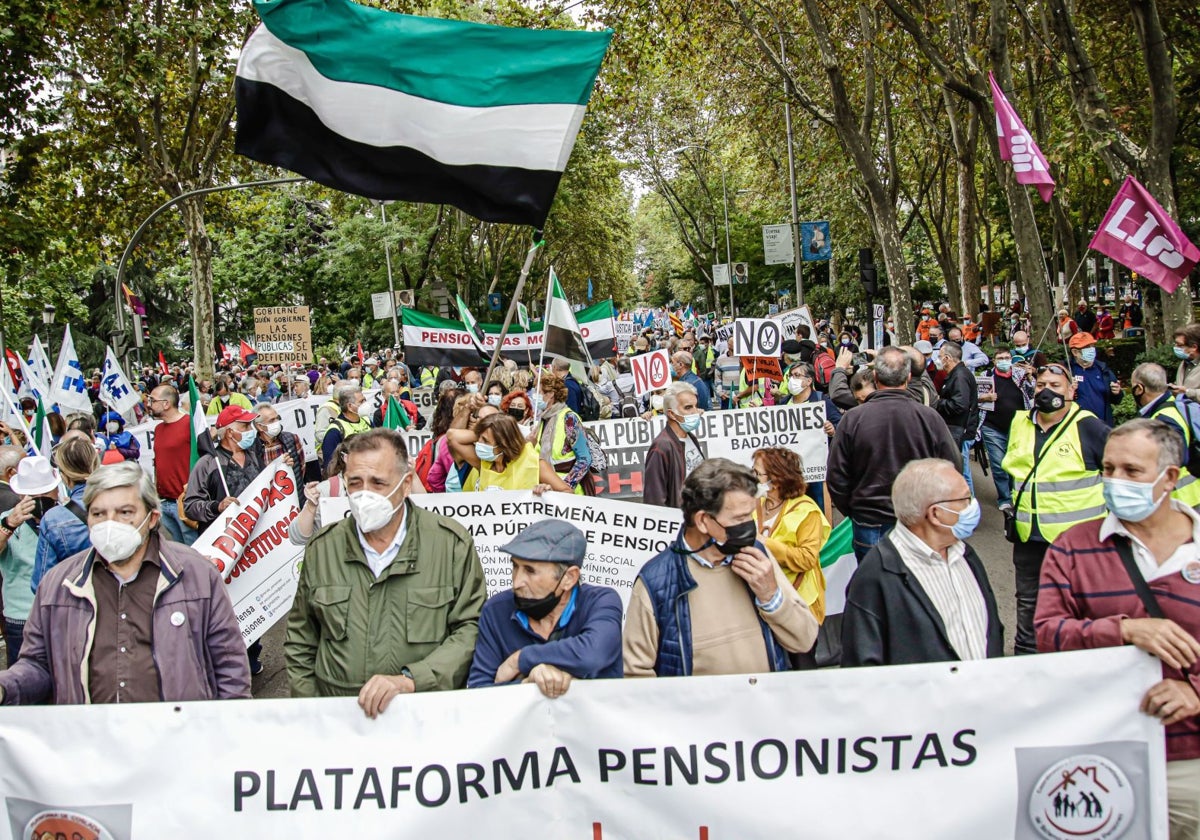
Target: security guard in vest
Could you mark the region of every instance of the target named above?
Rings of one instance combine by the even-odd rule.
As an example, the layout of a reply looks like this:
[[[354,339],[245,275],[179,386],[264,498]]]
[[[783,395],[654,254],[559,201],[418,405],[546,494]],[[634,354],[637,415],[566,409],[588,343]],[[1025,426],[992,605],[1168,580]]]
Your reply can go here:
[[[1015,414],[1002,467],[1013,478],[1014,521],[1006,523],[1006,532],[1013,543],[1017,615],[1015,651],[1018,655],[1037,652],[1033,623],[1043,557],[1049,544],[1060,534],[1079,523],[1105,516],[1101,473],[1103,453],[1109,429],[1097,416],[1075,404],[1075,376],[1061,364],[1050,364],[1037,369],[1033,411]]]
[[[440,367],[429,365],[421,369],[420,379],[422,388],[434,389],[440,373]]]
[[[1178,406],[1175,396],[1169,390],[1167,372],[1162,366],[1154,363],[1143,363],[1134,369],[1131,378],[1131,391],[1138,405],[1140,416],[1164,421],[1179,433],[1183,442],[1183,463],[1179,466],[1186,467],[1188,459],[1188,448],[1192,440],[1191,425]],[[1200,481],[1184,468],[1172,494],[1172,498],[1200,510]]]
[[[321,444],[321,454],[322,474],[327,477],[333,464],[335,450],[342,442],[354,435],[370,429],[369,412],[363,410],[366,400],[360,386],[350,386],[338,392],[337,399],[340,410],[339,416],[331,420]]]

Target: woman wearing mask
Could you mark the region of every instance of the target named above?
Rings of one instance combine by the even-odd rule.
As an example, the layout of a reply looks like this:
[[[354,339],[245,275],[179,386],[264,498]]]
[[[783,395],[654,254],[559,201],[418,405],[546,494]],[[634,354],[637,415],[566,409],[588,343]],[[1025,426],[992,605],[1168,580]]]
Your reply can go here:
[[[124,430],[125,422],[123,417],[115,411],[108,411],[101,416],[100,421],[102,431],[98,437],[103,450],[102,463],[106,464],[127,461],[138,461],[140,454],[140,443],[129,433]]]
[[[433,452],[433,463],[429,470],[428,476],[431,492],[459,492],[464,489],[463,482],[470,468],[468,463],[456,455],[450,445],[449,430],[473,430],[477,422],[482,418],[498,412],[496,408],[485,403],[481,395],[460,395],[456,389],[443,393],[443,399],[447,396],[456,396],[453,402],[452,417],[445,433],[438,440]],[[441,490],[433,489],[440,486]]]
[[[535,396],[535,412],[539,418],[535,439],[540,458],[553,466],[554,471],[567,486],[566,492],[594,495],[594,486],[590,474],[591,454],[580,417],[566,405],[567,389],[563,377],[549,373],[542,376],[539,390]]]
[[[502,410],[502,401],[509,391],[499,379],[492,379],[486,387],[485,392],[486,401],[490,405]]]
[[[839,348],[838,352],[845,350],[855,353],[859,353],[859,347],[855,342],[853,336],[848,331],[842,331],[839,336]]]
[[[451,430],[447,437],[455,458],[470,464],[471,469],[463,485],[464,492],[495,490],[532,490],[539,495],[547,489],[569,492],[573,489],[561,479],[550,464],[539,457],[537,449],[522,437],[516,421],[507,415],[498,413],[483,417],[473,429]]]
[[[754,468],[759,484],[759,497],[755,517],[760,539],[777,561],[785,574],[820,623],[825,614],[825,580],[820,564],[820,552],[831,531],[830,524],[821,510],[806,493],[802,462],[797,454],[789,450],[777,447],[757,450],[754,455]]]
[[[528,438],[533,429],[533,414],[530,400],[528,399],[525,391],[514,389],[502,399],[500,408],[502,412],[513,418],[521,428],[523,437]]]
[[[808,363],[800,363],[789,368],[786,386],[792,404],[811,403],[823,403],[825,408],[825,420],[823,428],[827,436],[833,438],[836,427],[842,416],[842,412],[833,402],[828,394],[816,390],[813,386],[813,369]],[[808,486],[807,492],[820,508],[824,509],[824,482],[814,482]]]
[[[65,434],[61,443],[54,451],[53,459],[68,493],[67,501],[46,511],[42,517],[31,585],[34,591],[47,571],[70,556],[91,547],[86,517],[82,503],[86,480],[99,465],[99,458],[93,442],[82,432],[74,431]]]

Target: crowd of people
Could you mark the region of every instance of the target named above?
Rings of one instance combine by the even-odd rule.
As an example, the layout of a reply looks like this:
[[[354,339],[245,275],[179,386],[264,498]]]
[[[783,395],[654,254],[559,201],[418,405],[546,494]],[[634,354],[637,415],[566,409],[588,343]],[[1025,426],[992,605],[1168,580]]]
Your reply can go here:
[[[943,306],[918,312],[916,342],[866,350],[854,325],[805,324],[783,345],[777,372],[747,371],[712,322],[680,331],[646,324],[625,352],[584,371],[562,358],[528,370],[504,361],[491,370],[408,366],[401,351],[292,368],[227,368],[197,388],[212,427],[212,450],[190,465],[187,366],[146,376],[144,412],[155,420],[153,471],[144,470],[124,418],[111,412],[62,416],[51,458],[27,454],[18,429],[0,428],[0,562],[8,668],[0,673],[2,703],[93,703],[248,698],[260,663],[257,645],[247,651],[219,573],[189,546],[276,457],[292,469],[303,506],[288,535],[306,551],[283,645],[289,686],[295,697],[353,695],[370,718],[406,693],[532,682],[551,699],[567,692],[573,680],[755,673],[819,667],[818,646],[845,668],[1003,657],[1006,632],[984,563],[970,541],[983,516],[970,455],[984,448],[1011,552],[1016,586],[1016,654],[1131,644],[1160,658],[1164,675],[1140,703],[1165,725],[1172,838],[1200,838],[1200,495],[1194,476],[1192,402],[1200,398],[1200,323],[1175,331],[1177,370],[1141,363],[1127,383],[1140,416],[1115,427],[1113,409],[1126,392],[1096,346],[1112,318],[1107,311],[1061,324],[1069,359],[1051,363],[1019,321],[1003,342]],[[612,417],[635,423],[660,415],[664,424],[645,455],[643,503],[680,509],[684,524],[661,553],[644,559],[624,615],[617,591],[582,580],[588,541],[570,522],[548,520],[531,524],[501,549],[512,558],[512,586],[488,598],[474,541],[461,524],[412,504],[411,494],[503,490],[595,494],[593,463],[603,457],[587,424]],[[761,447],[743,464],[708,456],[698,429],[703,412],[809,403],[823,406],[829,447],[824,482],[805,482],[802,458],[788,447]],[[828,621],[821,551],[839,517],[850,520],[857,565],[839,622]],[[316,457],[308,461],[297,437],[283,430],[275,404],[312,395],[327,398],[316,410]],[[668,350],[674,381],[656,393],[636,394],[629,357],[659,349]],[[417,453],[384,421],[394,406],[432,435]],[[320,499],[345,495],[352,516],[323,524]],[[418,386],[432,392],[433,411],[426,419],[413,400]]]

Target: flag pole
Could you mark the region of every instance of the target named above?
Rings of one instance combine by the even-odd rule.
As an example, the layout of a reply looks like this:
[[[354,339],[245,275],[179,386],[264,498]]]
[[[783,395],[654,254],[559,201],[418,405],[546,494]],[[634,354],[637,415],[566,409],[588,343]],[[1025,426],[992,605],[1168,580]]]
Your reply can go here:
[[[492,357],[483,380],[485,384],[491,381],[492,374],[502,354],[505,339],[515,315],[517,303],[521,300],[524,286],[532,266],[537,250],[545,244],[542,229],[534,230],[534,241],[528,252],[521,272],[497,342],[497,348]]]
[[[540,386],[544,365],[546,331],[548,324],[551,303],[553,296],[553,283],[554,273],[552,265],[548,276],[547,291],[543,314],[543,339],[539,353],[539,360],[537,368],[537,375],[535,381],[535,391],[540,393]],[[539,421],[541,412],[535,408],[534,415],[535,424]],[[535,406],[537,402],[535,398],[534,402]]]

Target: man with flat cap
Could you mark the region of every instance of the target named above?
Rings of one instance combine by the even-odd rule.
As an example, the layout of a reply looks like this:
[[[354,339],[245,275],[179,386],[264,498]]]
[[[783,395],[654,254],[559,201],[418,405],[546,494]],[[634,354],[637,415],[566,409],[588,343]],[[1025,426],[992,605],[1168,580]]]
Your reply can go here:
[[[620,678],[623,672],[621,646],[622,603],[618,594],[611,588],[581,583],[581,569],[587,546],[584,534],[570,523],[545,519],[527,526],[516,539],[499,549],[512,555],[512,588],[491,597],[484,606],[479,621],[479,634],[468,679],[468,688],[531,681],[550,699],[565,694],[572,679]]]

